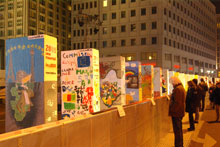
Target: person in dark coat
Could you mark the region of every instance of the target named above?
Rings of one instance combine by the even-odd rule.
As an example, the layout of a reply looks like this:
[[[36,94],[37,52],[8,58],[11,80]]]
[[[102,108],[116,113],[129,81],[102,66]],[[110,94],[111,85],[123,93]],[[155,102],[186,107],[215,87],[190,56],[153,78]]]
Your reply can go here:
[[[209,83],[210,86],[208,91],[209,93],[209,95],[210,105],[213,110],[215,106],[214,103],[214,99],[213,92],[215,88],[215,85],[210,82]]]
[[[201,78],[200,81],[199,85],[202,89],[201,94],[202,99],[200,100],[202,100],[202,104],[200,109],[202,110],[200,111],[204,111],[205,104],[205,100],[206,92],[208,91],[208,87],[203,78]]]
[[[187,82],[188,84],[188,88],[186,98],[186,112],[190,113],[189,114],[190,129],[189,127],[188,130],[188,131],[192,131],[196,129],[195,128],[193,114],[194,113],[196,112],[196,107],[195,103],[197,91],[197,88],[193,81],[189,81]]]
[[[195,96],[196,94],[195,100],[195,104],[196,110],[195,115],[195,119],[194,123],[198,123],[199,119],[199,113],[201,104],[202,94],[202,88],[197,84],[198,82],[198,80],[196,79],[191,80],[194,81],[192,82],[196,85],[196,89]]]
[[[169,116],[173,117],[172,118],[173,129],[175,138],[174,145],[175,143],[175,147],[183,147],[183,140],[182,123],[182,118],[184,117],[185,113],[185,103],[186,93],[184,88],[181,82],[178,78],[173,76],[173,77],[170,78],[170,82],[173,86],[173,90],[171,95],[171,99],[169,107]]]
[[[213,90],[214,101],[216,109],[216,121],[220,120],[219,119],[219,114],[220,100],[220,83],[219,81],[216,85],[216,87],[214,91]]]

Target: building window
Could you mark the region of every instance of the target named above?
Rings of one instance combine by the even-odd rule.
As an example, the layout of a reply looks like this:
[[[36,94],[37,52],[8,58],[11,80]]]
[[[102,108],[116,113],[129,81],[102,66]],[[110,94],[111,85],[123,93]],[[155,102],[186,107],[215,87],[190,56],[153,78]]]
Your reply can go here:
[[[164,30],[168,29],[167,28],[167,26],[165,22],[164,24]]]
[[[189,64],[192,65],[193,65],[193,59],[189,59]]]
[[[156,14],[157,12],[157,7],[152,7],[152,14]]]
[[[112,0],[112,5],[116,5],[116,0]]]
[[[107,46],[107,41],[103,41],[103,48],[106,48]]]
[[[182,62],[183,64],[187,64],[187,58],[183,57],[182,58]]]
[[[125,46],[126,44],[126,40],[121,40],[121,46]]]
[[[152,37],[152,44],[157,44],[157,37]]]
[[[136,24],[131,24],[131,32],[137,31],[136,30]]]
[[[116,47],[116,40],[112,40],[112,47]]]
[[[157,22],[152,22],[152,29],[157,29]]]
[[[157,53],[155,52],[142,52],[141,55],[141,60],[156,60],[157,58]]]
[[[121,18],[125,18],[126,16],[126,11],[121,11]]]
[[[116,13],[112,13],[112,19],[116,19]]]
[[[131,46],[137,45],[136,44],[136,39],[131,39]]]
[[[199,66],[199,61],[197,60],[195,60],[195,66]]]
[[[170,54],[166,54],[165,52],[165,60],[167,61],[171,61],[172,59],[172,55]]]
[[[121,56],[125,57],[125,61],[135,61],[136,59],[136,53],[132,53],[128,54],[121,54]]]
[[[146,23],[141,23],[141,30],[146,30]]]
[[[121,32],[126,32],[126,27],[127,26],[123,25],[121,27]]]
[[[107,14],[105,12],[103,15],[103,21],[107,20]]]
[[[141,8],[141,16],[145,16],[146,14],[146,8]]]
[[[167,45],[167,38],[164,38],[164,45]]]
[[[126,2],[126,0],[121,0],[121,4],[125,4]]]
[[[103,7],[107,7],[108,4],[107,3],[108,0],[103,0]]]
[[[136,15],[136,11],[135,10],[131,10],[131,17],[137,16]]]
[[[112,27],[112,33],[116,33],[116,27]]]
[[[176,62],[180,63],[180,56],[174,56],[174,62]]]
[[[103,27],[103,34],[107,34],[107,27]]]
[[[141,45],[146,45],[146,38],[141,38]]]

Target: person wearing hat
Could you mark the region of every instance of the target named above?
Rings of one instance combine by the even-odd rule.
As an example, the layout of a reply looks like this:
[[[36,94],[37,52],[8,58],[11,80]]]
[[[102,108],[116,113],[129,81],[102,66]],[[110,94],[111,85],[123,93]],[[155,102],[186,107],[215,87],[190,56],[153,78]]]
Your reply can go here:
[[[173,117],[172,118],[172,122],[173,128],[174,133],[175,141],[174,140],[175,147],[183,147],[183,139],[182,122],[182,118],[184,117],[185,113],[185,105],[186,93],[184,88],[181,82],[177,77],[174,76],[170,78],[170,82],[173,86],[173,91],[172,91],[170,103],[169,108],[169,116]]]
[[[214,101],[216,109],[216,121],[220,120],[219,119],[219,114],[220,100],[220,82],[217,82],[215,90],[213,92]]]

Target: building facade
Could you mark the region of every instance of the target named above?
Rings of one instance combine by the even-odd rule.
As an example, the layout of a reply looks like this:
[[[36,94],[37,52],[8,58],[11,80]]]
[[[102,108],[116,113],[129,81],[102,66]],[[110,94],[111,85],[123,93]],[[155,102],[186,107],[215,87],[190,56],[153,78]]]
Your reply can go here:
[[[121,55],[126,57],[126,60],[137,60],[147,64],[150,64],[171,70],[187,73],[191,73],[205,75],[214,74],[216,69],[216,21],[215,6],[210,1],[202,0],[187,0],[183,1],[175,0],[99,0],[101,1],[93,0],[74,0],[72,3],[72,34],[71,47],[74,49],[86,48],[84,46],[96,48],[100,50],[100,56],[112,56]],[[83,26],[78,25],[82,18],[80,13],[83,13],[83,19],[96,15],[98,15],[102,23],[98,26],[92,21],[85,21]],[[94,28],[98,28],[98,32],[94,32]]]
[[[217,14],[217,68],[218,74],[217,74],[219,78],[220,76],[220,14]]]
[[[4,39],[20,37],[32,35],[42,34],[46,34],[57,38],[58,44],[58,62],[60,62],[60,50],[66,50],[70,49],[71,45],[70,33],[71,25],[71,5],[70,1],[66,0],[0,0],[0,39]]]
[[[5,69],[5,57],[4,55],[5,51],[5,41],[1,39],[0,40],[0,70],[3,69]]]

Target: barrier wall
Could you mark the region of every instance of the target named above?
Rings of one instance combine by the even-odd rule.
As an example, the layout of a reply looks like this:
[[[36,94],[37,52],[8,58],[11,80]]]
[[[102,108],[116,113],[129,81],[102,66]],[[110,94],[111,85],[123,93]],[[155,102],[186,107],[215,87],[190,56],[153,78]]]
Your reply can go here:
[[[112,109],[102,113],[94,115],[83,116],[75,120],[63,120],[22,130],[7,133],[0,135],[0,147],[40,147],[47,147],[51,146],[56,147],[62,147],[83,146],[94,147],[105,146],[120,147],[124,146],[128,147],[143,146],[156,146],[160,139],[168,133],[171,128],[171,120],[168,116],[168,108],[169,102],[166,97],[155,99],[156,105],[154,106],[148,101],[143,102],[126,106],[123,107],[127,116],[119,117],[117,110],[112,108]]]

